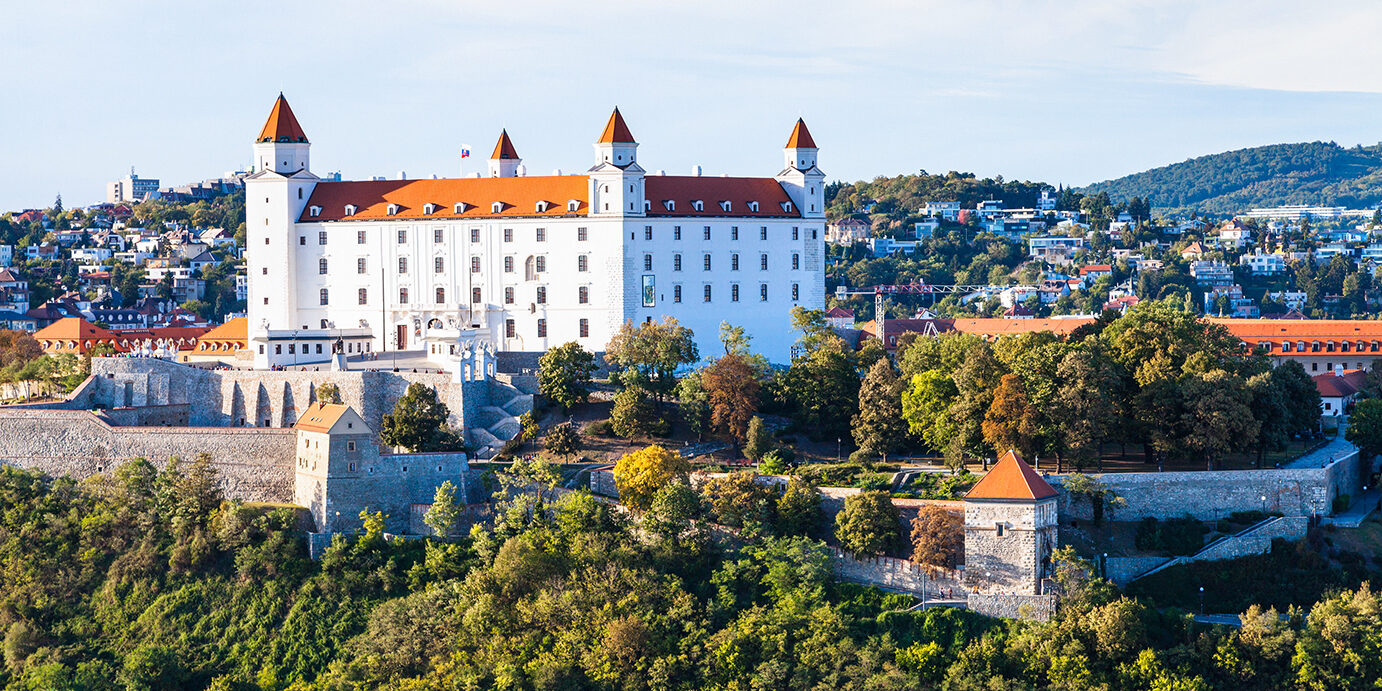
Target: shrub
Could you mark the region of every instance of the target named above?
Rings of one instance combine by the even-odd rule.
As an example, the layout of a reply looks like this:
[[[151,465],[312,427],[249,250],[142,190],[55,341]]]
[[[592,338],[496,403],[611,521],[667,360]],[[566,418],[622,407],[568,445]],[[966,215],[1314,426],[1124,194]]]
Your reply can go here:
[[[607,419],[592,422],[587,425],[584,430],[586,434],[609,438],[614,436],[611,422]]]
[[[1268,518],[1269,514],[1263,511],[1257,510],[1252,510],[1248,511],[1242,511],[1234,512],[1229,515],[1229,520],[1235,523],[1251,525],[1262,521]]]
[[[1139,525],[1136,536],[1135,543],[1138,549],[1146,551],[1158,551],[1173,556],[1194,554],[1204,546],[1204,535],[1209,531],[1202,522],[1187,516],[1162,522],[1154,518],[1145,518]]]
[[[1332,513],[1339,513],[1347,510],[1351,502],[1351,496],[1348,494],[1342,494],[1335,497],[1332,503]]]
[[[883,474],[874,473],[860,476],[855,483],[856,487],[866,490],[889,490],[891,487],[890,477]]]

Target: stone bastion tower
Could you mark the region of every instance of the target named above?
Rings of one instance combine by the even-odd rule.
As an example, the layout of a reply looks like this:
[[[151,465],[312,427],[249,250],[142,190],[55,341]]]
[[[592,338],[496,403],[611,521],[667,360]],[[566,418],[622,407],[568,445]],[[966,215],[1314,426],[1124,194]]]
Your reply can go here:
[[[1007,591],[1016,594],[1039,594],[1041,580],[1047,576],[1050,554],[1057,545],[1057,491],[1015,452],[1010,449],[964,497],[965,579],[983,590]]]

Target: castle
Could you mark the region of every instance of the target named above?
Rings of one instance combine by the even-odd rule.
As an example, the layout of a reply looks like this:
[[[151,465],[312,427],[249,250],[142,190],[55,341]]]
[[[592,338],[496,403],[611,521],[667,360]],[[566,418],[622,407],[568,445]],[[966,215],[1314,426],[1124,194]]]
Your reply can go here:
[[[310,169],[310,141],[281,94],[253,145],[255,173],[246,178],[248,305],[249,340],[256,367],[328,361],[333,345],[347,354],[417,349],[446,354],[482,344],[496,353],[538,353],[571,340],[599,352],[623,324],[673,317],[696,332],[702,352],[713,350],[721,321],[744,326],[759,351],[775,362],[787,362],[794,339],[789,316],[793,306],[819,308],[824,302],[824,174],[817,166],[817,147],[804,122],[798,120],[784,149],[784,167],[773,177],[676,176],[646,172],[637,158],[638,143],[617,108],[594,144],[594,165],[579,175],[529,176],[508,133],[501,133],[484,178],[322,182]]]
[[[1057,545],[1058,493],[1045,479],[1010,449],[964,496],[964,536],[966,580],[1023,595],[1041,594],[1041,581],[1048,576],[1049,557]]]

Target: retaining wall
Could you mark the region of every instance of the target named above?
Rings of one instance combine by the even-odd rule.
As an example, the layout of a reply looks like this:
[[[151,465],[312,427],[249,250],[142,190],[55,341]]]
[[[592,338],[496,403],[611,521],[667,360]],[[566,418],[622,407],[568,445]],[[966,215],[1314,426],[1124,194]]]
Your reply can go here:
[[[944,569],[928,569],[906,560],[889,557],[858,559],[841,550],[831,547],[835,576],[842,580],[870,585],[921,595],[924,586],[927,599],[938,599],[943,596],[942,589],[953,590],[956,597],[963,597],[967,590],[960,578],[960,572]]]
[[[1017,618],[1040,621],[1047,621],[1054,615],[1057,598],[1053,595],[1021,595],[997,593],[975,593],[968,596],[968,608],[972,611],[992,617]]]

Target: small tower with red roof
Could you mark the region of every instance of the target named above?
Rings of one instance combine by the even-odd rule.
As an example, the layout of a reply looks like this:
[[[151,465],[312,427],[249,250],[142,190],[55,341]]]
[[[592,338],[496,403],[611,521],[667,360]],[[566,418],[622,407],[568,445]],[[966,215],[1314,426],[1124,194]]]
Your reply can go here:
[[[1010,449],[965,496],[965,579],[984,590],[1008,591],[1017,594],[1039,594],[1041,580],[1047,576],[1050,555],[1057,545],[1057,491],[1015,452]]]
[[[310,169],[309,162],[310,144],[284,96],[280,93],[273,106],[270,114],[254,143],[254,166],[256,171],[271,171],[286,175]]]
[[[784,148],[785,167],[776,177],[805,219],[824,219],[824,195],[825,175],[817,166],[818,148],[803,120],[799,118],[794,127]]]
[[[489,160],[489,177],[516,177],[522,164],[522,160],[518,155],[511,140],[507,134],[506,130],[501,130],[501,135]]]
[[[645,172],[636,161],[637,144],[620,112],[616,106],[595,145],[596,163],[589,171],[589,197],[593,215],[642,217],[645,213]]]

